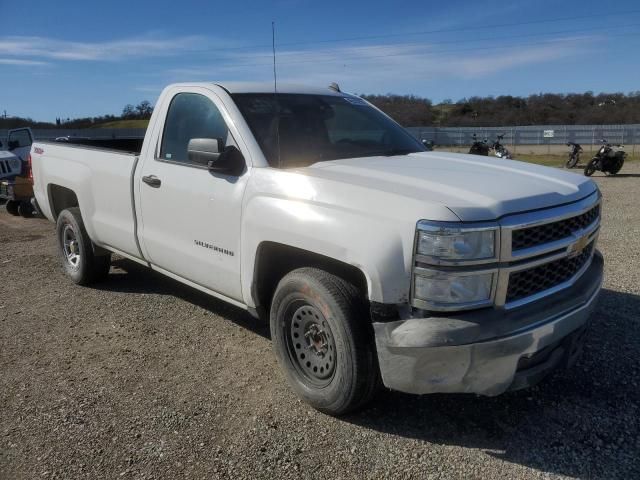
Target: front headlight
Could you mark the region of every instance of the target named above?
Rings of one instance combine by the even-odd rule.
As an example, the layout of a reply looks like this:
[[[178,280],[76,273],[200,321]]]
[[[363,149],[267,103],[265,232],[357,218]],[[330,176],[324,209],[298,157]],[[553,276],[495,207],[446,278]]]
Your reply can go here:
[[[441,304],[444,306],[488,303],[491,298],[492,287],[494,274],[490,273],[469,274],[461,275],[457,273],[430,270],[425,270],[414,277],[414,297],[434,305]]]
[[[499,252],[499,226],[494,223],[472,224],[420,221],[417,226],[413,277],[412,300],[413,306],[429,310],[461,310],[492,305],[494,287],[497,280],[497,272]]]
[[[497,226],[481,226],[465,228],[448,224],[431,223],[422,221],[418,225],[417,253],[443,260],[481,260],[494,258],[496,254],[496,238]]]

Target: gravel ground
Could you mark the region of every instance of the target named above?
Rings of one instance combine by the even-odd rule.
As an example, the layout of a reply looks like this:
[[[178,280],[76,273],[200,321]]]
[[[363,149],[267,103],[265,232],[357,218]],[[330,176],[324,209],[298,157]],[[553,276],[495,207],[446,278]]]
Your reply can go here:
[[[491,398],[462,395],[413,396],[383,391],[369,409],[342,419],[327,417],[302,404],[288,389],[272,354],[267,328],[243,312],[126,261],[116,260],[108,281],[93,288],[74,287],[60,272],[55,255],[53,225],[44,220],[13,218],[0,208],[0,479],[61,478],[337,478],[640,478],[640,322],[640,164],[630,164],[623,175],[611,178],[596,177],[605,197],[604,224],[599,243],[606,260],[606,282],[582,358],[574,369],[557,373],[535,388]]]

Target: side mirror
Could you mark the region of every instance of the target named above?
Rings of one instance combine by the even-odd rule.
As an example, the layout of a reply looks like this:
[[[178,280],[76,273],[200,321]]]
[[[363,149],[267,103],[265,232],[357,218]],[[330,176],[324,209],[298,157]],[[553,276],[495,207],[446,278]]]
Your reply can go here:
[[[244,157],[240,150],[235,145],[230,145],[225,147],[223,152],[219,155],[218,159],[208,162],[208,170],[215,173],[220,173],[229,175],[238,176],[242,174],[246,166]]]
[[[189,162],[202,165],[207,167],[212,162],[216,162],[219,158],[222,152],[223,141],[219,139],[207,138],[193,138],[189,140],[187,148]]]

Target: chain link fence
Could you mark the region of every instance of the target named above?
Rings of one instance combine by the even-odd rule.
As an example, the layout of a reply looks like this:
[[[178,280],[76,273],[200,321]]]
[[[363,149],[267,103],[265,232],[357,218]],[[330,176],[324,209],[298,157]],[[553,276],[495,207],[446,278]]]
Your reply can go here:
[[[474,133],[480,139],[487,138],[490,143],[494,141],[498,135],[504,135],[503,144],[510,145],[514,151],[519,147],[528,147],[537,153],[544,153],[544,147],[547,145],[549,152],[558,150],[552,146],[564,146],[569,142],[579,143],[585,150],[597,148],[601,143],[602,139],[606,139],[609,143],[627,145],[634,155],[637,147],[640,153],[640,124],[630,124],[628,125],[553,125],[531,126],[477,127],[407,127],[411,134],[420,139],[433,140],[437,146],[454,147],[466,147],[472,145]]]
[[[420,139],[433,140],[437,146],[464,148],[473,144],[473,133],[480,139],[487,138],[489,142],[493,142],[497,135],[504,135],[502,143],[509,146],[515,154],[520,146],[523,154],[527,149],[534,153],[554,153],[558,151],[558,146],[564,146],[568,142],[578,143],[586,150],[595,150],[603,138],[613,144],[621,144],[627,146],[627,151],[633,154],[640,153],[640,124],[630,124],[628,125],[556,125],[534,126],[474,127],[407,127],[411,134]],[[34,137],[39,140],[52,140],[59,137],[72,136],[79,137],[106,138],[143,137],[146,129],[33,129]],[[0,130],[0,139],[6,139],[8,130]]]

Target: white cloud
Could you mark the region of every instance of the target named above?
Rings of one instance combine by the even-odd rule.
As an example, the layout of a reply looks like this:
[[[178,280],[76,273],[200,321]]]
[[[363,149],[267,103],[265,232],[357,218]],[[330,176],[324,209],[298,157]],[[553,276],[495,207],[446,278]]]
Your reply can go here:
[[[142,37],[103,42],[78,42],[39,37],[14,36],[0,38],[0,55],[22,57],[32,57],[44,59],[51,59],[77,61],[119,60],[135,58],[172,55],[207,44],[210,40],[197,36],[170,38]]]
[[[8,65],[21,66],[46,66],[51,64],[48,62],[32,60],[19,59],[7,58],[0,58],[0,64]]]
[[[537,42],[504,48],[492,46],[481,47],[477,42],[470,47],[448,46],[444,48],[439,44],[415,43],[371,45],[360,47],[352,46],[311,50],[284,50],[277,53],[278,78],[283,82],[310,83],[326,83],[331,81],[366,80],[385,84],[411,79],[445,78],[450,77],[473,79],[497,74],[514,68],[548,62],[571,57],[590,51],[596,37],[560,38],[549,41]],[[238,79],[271,80],[272,68],[270,51],[250,54],[231,52],[209,61],[207,67],[197,66],[168,70],[174,80],[186,80],[204,78],[234,77]]]

